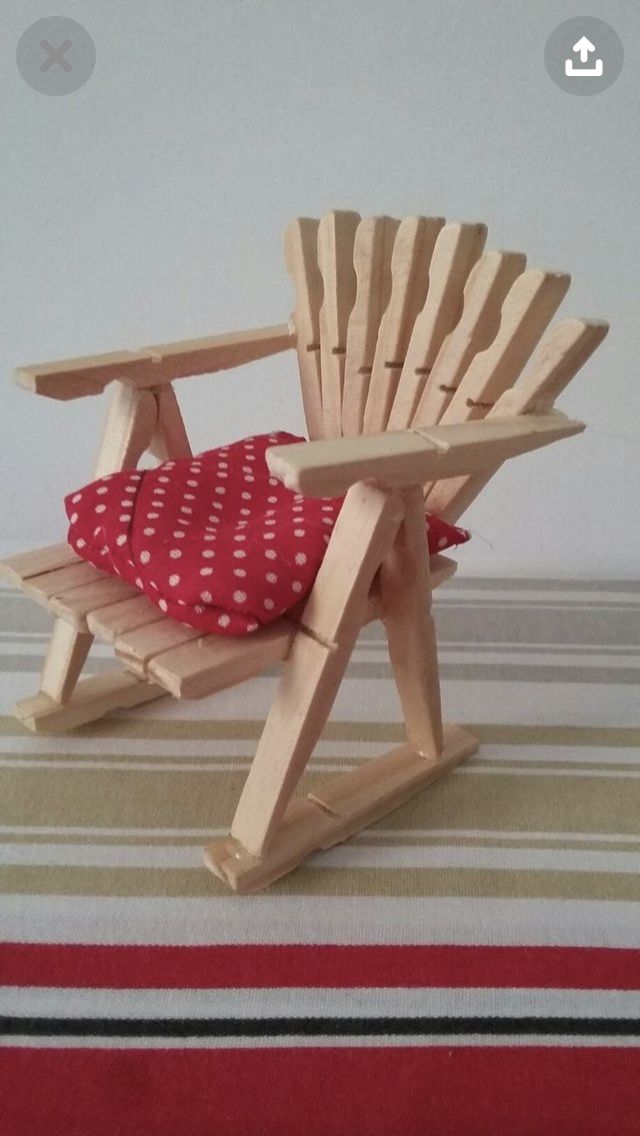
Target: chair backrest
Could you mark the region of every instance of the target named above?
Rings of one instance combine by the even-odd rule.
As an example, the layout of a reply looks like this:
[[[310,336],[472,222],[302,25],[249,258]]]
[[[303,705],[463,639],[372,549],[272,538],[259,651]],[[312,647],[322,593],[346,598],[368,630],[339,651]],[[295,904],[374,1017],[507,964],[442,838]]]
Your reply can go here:
[[[556,397],[605,336],[609,326],[602,321],[567,319],[558,324],[533,353],[569,288],[569,274],[527,268],[524,253],[484,250],[488,229],[481,223],[446,222],[442,217],[408,217],[401,221],[385,216],[362,219],[356,212],[332,211],[318,220],[300,217],[289,224],[285,234],[285,261],[297,293],[294,320],[305,414],[310,437],[333,437],[425,426],[550,409]],[[530,366],[518,386],[514,386],[532,355]]]

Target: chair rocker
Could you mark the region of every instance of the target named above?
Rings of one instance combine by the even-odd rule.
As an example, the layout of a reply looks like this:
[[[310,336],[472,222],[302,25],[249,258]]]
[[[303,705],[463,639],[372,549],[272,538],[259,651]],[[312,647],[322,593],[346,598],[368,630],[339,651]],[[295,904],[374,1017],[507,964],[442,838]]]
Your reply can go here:
[[[553,402],[607,334],[605,322],[566,318],[543,338],[571,280],[565,273],[526,268],[521,253],[484,250],[487,228],[479,223],[445,223],[444,218],[362,218],[354,212],[330,212],[319,221],[298,218],[285,231],[285,261],[296,290],[295,313],[288,324],[209,338],[20,368],[17,382],[32,392],[62,400],[113,391],[95,477],[135,467],[146,449],[162,460],[192,455],[172,384],[181,377],[212,373],[291,349],[296,351],[309,441],[267,450],[268,469],[290,489],[315,498],[347,494],[310,595],[293,612],[251,635],[231,639],[197,631],[167,617],[135,588],[82,562],[65,542],[14,557],[2,564],[4,576],[52,614],[55,623],[37,694],[18,703],[16,714],[32,731],[59,732],[98,718],[113,708],[133,706],[169,693],[178,698],[201,698],[255,675],[276,662],[283,663],[281,679],[228,836],[205,850],[207,866],[235,891],[256,891],[291,870],[312,850],[328,848],[381,817],[476,751],[478,741],[457,725],[442,725],[432,589],[456,571],[449,557],[428,554],[424,510],[455,521],[506,459],[580,432],[585,427],[553,409]],[[296,800],[293,795],[330,712],[359,632],[372,618],[383,620],[406,729],[406,743]],[[94,637],[113,645],[120,668],[78,680]]]

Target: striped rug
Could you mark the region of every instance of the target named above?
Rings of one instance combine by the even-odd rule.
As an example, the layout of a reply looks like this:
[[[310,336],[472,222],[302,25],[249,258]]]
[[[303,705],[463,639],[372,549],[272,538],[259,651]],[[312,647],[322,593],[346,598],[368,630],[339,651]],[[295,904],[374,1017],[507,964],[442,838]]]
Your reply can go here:
[[[475,731],[483,746],[473,761],[349,843],[313,858],[259,897],[232,897],[201,865],[201,844],[227,828],[275,687],[272,674],[204,702],[185,704],[163,700],[54,739],[28,736],[10,714],[11,703],[35,690],[48,625],[43,613],[6,588],[0,593],[0,1130],[4,1136],[369,1136],[639,1136],[640,1126],[640,584],[635,582],[462,579],[441,588],[436,606],[446,717]],[[363,633],[305,785],[379,755],[403,737],[380,626]],[[95,648],[92,669],[109,665],[106,649]]]

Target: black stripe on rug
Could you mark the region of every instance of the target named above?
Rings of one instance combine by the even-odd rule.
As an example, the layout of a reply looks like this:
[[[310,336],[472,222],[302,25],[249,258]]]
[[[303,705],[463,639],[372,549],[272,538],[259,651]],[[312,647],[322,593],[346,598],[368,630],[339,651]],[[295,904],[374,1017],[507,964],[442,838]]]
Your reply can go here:
[[[81,1037],[92,1036],[114,1037],[237,1038],[297,1036],[380,1036],[459,1035],[501,1035],[640,1036],[640,1019],[626,1018],[496,1017],[331,1018],[327,1017],[301,1018],[222,1019],[60,1018],[20,1017],[0,1016],[0,1035]]]

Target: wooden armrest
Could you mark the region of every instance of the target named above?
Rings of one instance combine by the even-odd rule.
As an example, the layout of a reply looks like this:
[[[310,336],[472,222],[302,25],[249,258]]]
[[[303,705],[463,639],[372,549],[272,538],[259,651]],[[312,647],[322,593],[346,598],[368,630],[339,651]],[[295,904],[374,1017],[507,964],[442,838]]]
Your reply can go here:
[[[136,351],[126,351],[19,367],[14,374],[18,385],[32,392],[60,400],[67,400],[101,393],[108,383],[118,379],[135,387],[154,387],[182,377],[208,373],[230,368],[281,352],[295,345],[296,336],[287,323],[268,327],[185,341],[149,346]]]
[[[584,424],[567,418],[558,412],[546,414],[532,414],[497,420],[484,420],[419,429],[300,443],[269,448],[266,453],[268,467],[289,489],[314,497],[342,496],[353,483],[363,480],[374,480],[387,488],[402,488],[446,478],[472,474],[500,465],[506,459],[583,431]]]

